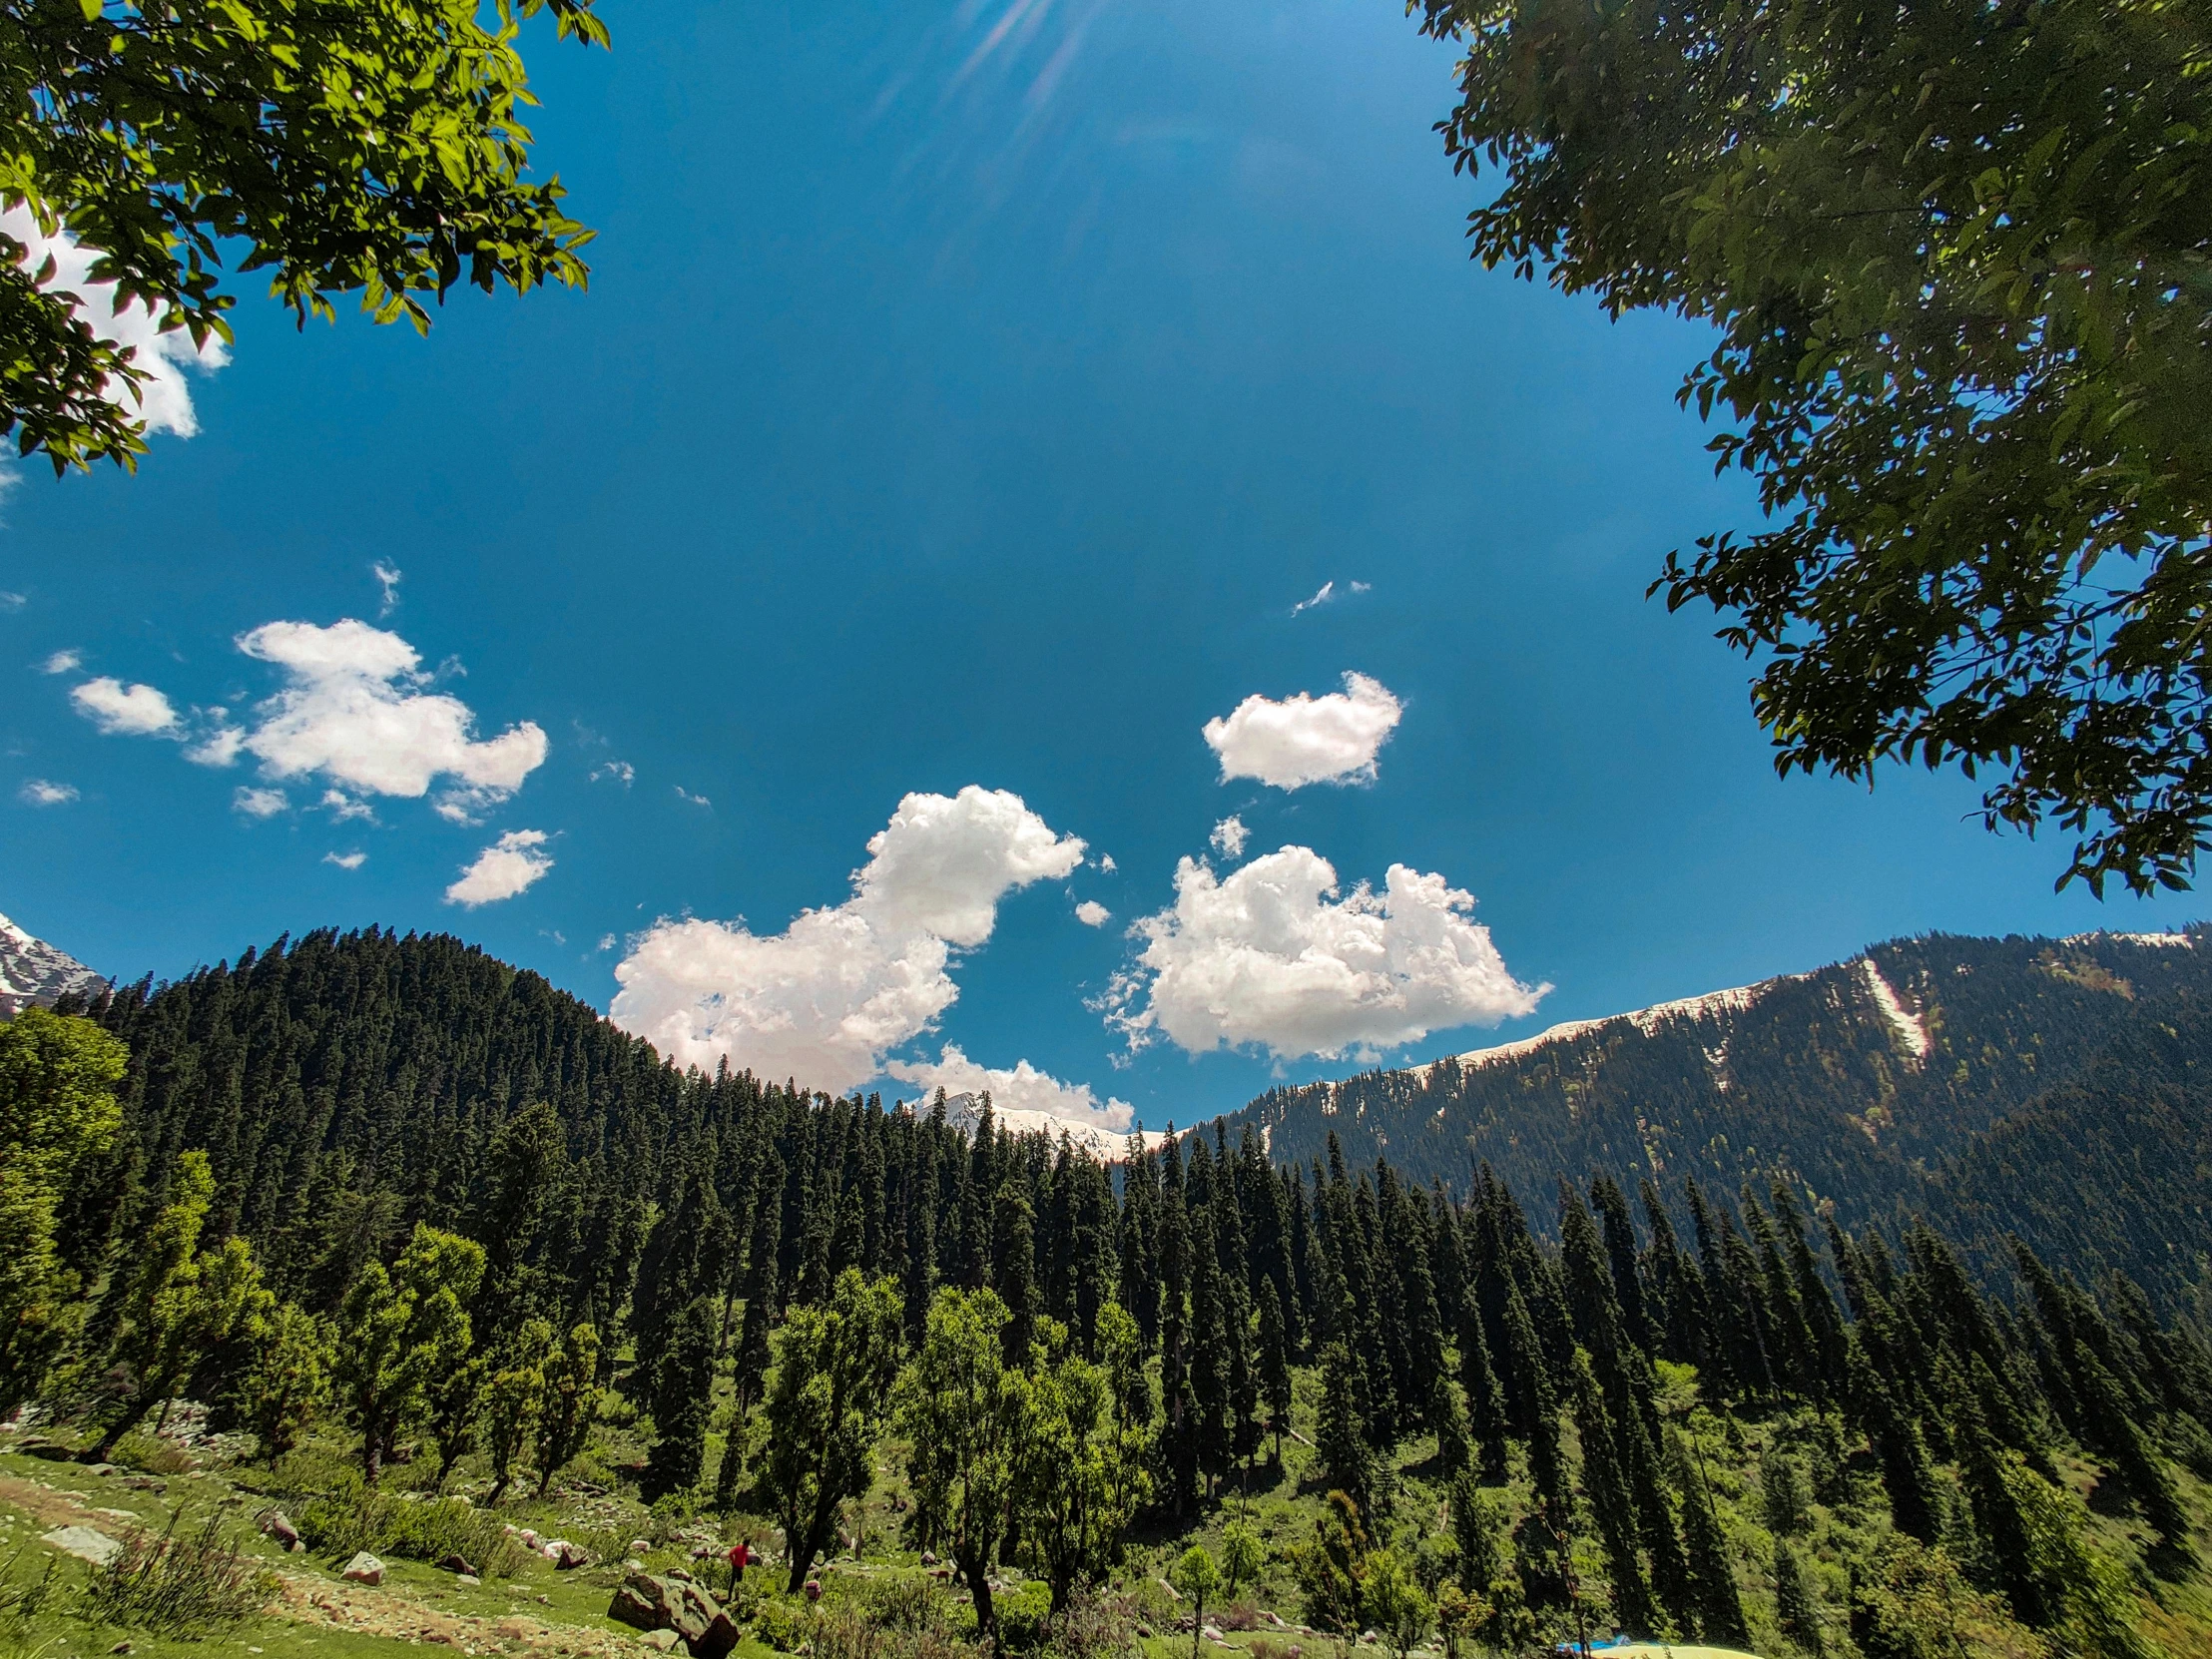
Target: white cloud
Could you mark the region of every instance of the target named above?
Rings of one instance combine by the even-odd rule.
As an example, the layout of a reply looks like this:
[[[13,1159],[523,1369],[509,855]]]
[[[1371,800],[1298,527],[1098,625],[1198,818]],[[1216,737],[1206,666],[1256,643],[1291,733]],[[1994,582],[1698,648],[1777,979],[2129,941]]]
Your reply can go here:
[[[1234,859],[1241,857],[1251,832],[1239,816],[1234,815],[1216,824],[1209,837],[1211,846],[1229,858]]]
[[[421,798],[440,777],[450,781],[436,806],[441,815],[455,822],[473,822],[475,812],[509,798],[547,757],[547,737],[537,725],[526,721],[487,741],[474,739],[474,713],[456,697],[427,691],[418,653],[397,635],[347,618],[326,628],[299,622],[272,622],[238,637],[241,652],[283,669],[288,683],[258,710],[259,721],[241,743],[275,779],[319,775],[358,794]]]
[[[635,769],[632,764],[617,760],[611,760],[593,769],[589,775],[589,781],[595,782],[610,778],[628,789],[634,782]]]
[[[712,811],[712,801],[701,794],[693,794],[680,785],[675,785],[674,790],[677,797],[688,804]]]
[[[1372,591],[1372,584],[1364,581],[1355,580],[1350,583],[1350,591],[1355,594],[1364,594]]]
[[[404,574],[397,568],[382,561],[375,561],[371,567],[371,571],[380,588],[379,618],[387,617],[396,606],[398,590]]]
[[[341,854],[332,851],[324,853],[322,861],[348,871],[357,869],[365,863],[367,855],[363,851],[354,850]]]
[[[1094,928],[1102,926],[1111,916],[1111,911],[1103,904],[1095,900],[1086,899],[1075,905],[1075,913],[1078,919],[1086,925]]]
[[[235,763],[244,746],[247,735],[244,730],[219,723],[205,738],[185,750],[185,758],[195,764],[217,768],[227,767]]]
[[[19,799],[31,806],[45,808],[73,803],[79,799],[79,792],[76,787],[43,779],[29,779],[19,791]]]
[[[27,596],[21,593],[7,590],[0,590],[0,612],[11,612],[23,608],[27,602]]]
[[[1228,717],[1208,720],[1202,734],[1220,758],[1222,782],[1246,777],[1288,792],[1309,784],[1366,782],[1375,779],[1377,754],[1402,716],[1398,699],[1373,678],[1348,672],[1345,691],[1316,698],[1302,692],[1281,703],[1256,694],[1244,700]]]
[[[479,855],[445,891],[445,901],[471,908],[517,896],[553,868],[553,859],[539,849],[549,837],[541,830],[525,830],[505,832]]]
[[[1109,873],[1115,872],[1118,866],[1111,854],[1102,854],[1098,861],[1098,866],[1102,872]]]
[[[1325,582],[1321,588],[1310,598],[1294,605],[1291,614],[1296,616],[1310,609],[1330,603],[1334,597],[1334,580]]]
[[[1462,1024],[1490,1024],[1531,1012],[1549,986],[1527,987],[1511,977],[1486,928],[1469,918],[1474,899],[1437,876],[1392,863],[1381,896],[1364,882],[1339,900],[1336,869],[1310,847],[1286,845],[1219,878],[1207,863],[1186,857],[1178,864],[1175,905],[1137,923],[1136,932],[1147,941],[1135,969],[1118,977],[1099,1005],[1137,1048],[1162,1035],[1189,1052],[1260,1045],[1281,1058],[1372,1053]]]
[[[233,800],[233,809],[254,819],[268,819],[285,811],[289,804],[286,795],[279,790],[241,786],[236,790]]]
[[[27,207],[0,211],[0,233],[27,247],[21,268],[33,276],[51,254],[57,269],[43,286],[77,295],[76,315],[101,338],[135,349],[134,366],[148,372],[135,394],[111,383],[107,395],[119,406],[144,420],[148,430],[190,437],[199,429],[184,368],[189,364],[210,371],[229,362],[228,349],[215,337],[196,347],[187,329],[163,330],[154,311],[137,301],[116,310],[116,283],[86,280],[97,254],[63,233],[51,238],[42,234]]]
[[[911,793],[868,844],[869,861],[851,876],[852,894],[839,904],[804,911],[780,934],[757,936],[741,922],[662,919],[637,939],[615,971],[620,985],[610,1016],[678,1062],[711,1070],[720,1058],[774,1080],[797,1077],[811,1087],[841,1092],[879,1076],[884,1054],[928,1029],[959,993],[947,970],[953,949],[973,949],[989,939],[1001,897],[1039,880],[1066,877],[1083,859],[1083,841],[1058,835],[1014,794],[970,785],[953,797]]]
[[[316,805],[331,814],[334,823],[342,823],[354,820],[375,821],[374,809],[366,803],[353,799],[336,790],[327,790]]]
[[[42,661],[39,667],[41,673],[56,676],[73,672],[82,666],[82,654],[74,649],[64,649],[56,651]]]
[[[597,950],[603,952],[613,949],[617,943],[616,934],[609,932],[602,935],[596,947]]]
[[[892,1060],[883,1068],[890,1077],[919,1086],[928,1100],[940,1086],[949,1095],[991,1095],[994,1118],[1001,1128],[1017,1131],[1066,1128],[1103,1149],[1117,1154],[1134,1118],[1131,1104],[1111,1097],[1101,1105],[1089,1084],[1067,1084],[1035,1068],[1025,1058],[1010,1070],[987,1068],[968,1058],[957,1045],[946,1044],[936,1062]]]
[[[179,717],[166,696],[159,689],[143,684],[124,685],[116,678],[103,676],[81,684],[72,690],[71,699],[81,713],[107,735],[152,735],[171,731],[179,727]]]

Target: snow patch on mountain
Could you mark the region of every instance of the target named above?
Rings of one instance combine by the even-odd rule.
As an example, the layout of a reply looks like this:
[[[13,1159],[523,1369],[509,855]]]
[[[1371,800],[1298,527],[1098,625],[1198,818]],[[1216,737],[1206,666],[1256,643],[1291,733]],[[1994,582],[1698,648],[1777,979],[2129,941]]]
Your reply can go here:
[[[66,993],[92,994],[109,983],[106,977],[59,949],[28,933],[4,915],[0,915],[0,1018],[12,1019],[28,1005],[49,1005]]]
[[[1923,1018],[1909,1011],[1870,955],[1859,961],[1870,994],[1898,1037],[1918,1062],[1925,1061],[1931,1047],[1931,1040]]]

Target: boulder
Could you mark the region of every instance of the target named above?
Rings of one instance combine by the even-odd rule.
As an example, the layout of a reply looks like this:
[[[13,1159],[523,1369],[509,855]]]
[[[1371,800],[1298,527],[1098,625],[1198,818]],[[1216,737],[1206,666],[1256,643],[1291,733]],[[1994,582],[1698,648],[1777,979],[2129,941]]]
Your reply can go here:
[[[924,1550],[919,1557],[919,1564],[924,1567],[935,1567],[938,1563],[938,1558],[932,1551]]]
[[[122,1553],[123,1546],[120,1541],[94,1528],[80,1524],[60,1527],[43,1533],[41,1541],[64,1553],[98,1566],[106,1566]]]
[[[1164,1590],[1173,1601],[1179,1602],[1183,1599],[1179,1591],[1164,1576],[1156,1579],[1156,1581],[1160,1588]]]
[[[616,1592],[609,1609],[609,1617],[642,1630],[669,1630],[682,1639],[693,1659],[725,1659],[740,1639],[735,1625],[712,1596],[692,1582],[665,1575],[631,1573]]]
[[[675,1631],[668,1629],[657,1629],[642,1633],[639,1639],[644,1644],[661,1653],[669,1653],[677,1646],[680,1640]]]
[[[579,1545],[567,1539],[554,1539],[547,1542],[542,1549],[545,1556],[559,1571],[573,1570],[590,1564],[591,1556]]]
[[[649,1540],[642,1538],[633,1538],[628,1545],[630,1554],[641,1556],[649,1552],[653,1546]]]
[[[480,1577],[472,1573],[464,1573],[456,1575],[456,1584],[466,1587],[476,1587],[481,1585]]]
[[[543,1541],[538,1533],[533,1529],[525,1527],[513,1534],[524,1547],[534,1551],[540,1550],[543,1546]]]
[[[1218,1643],[1225,1643],[1225,1638],[1220,1628],[1214,1624],[1208,1623],[1202,1627],[1200,1634],[1206,1639]]]
[[[300,1544],[300,1535],[295,1526],[281,1510],[272,1509],[261,1517],[260,1530],[288,1552]]]
[[[437,1567],[459,1575],[475,1576],[478,1569],[464,1557],[458,1554],[449,1554],[436,1562]]]
[[[371,1586],[380,1585],[385,1571],[383,1563],[368,1551],[359,1551],[349,1560],[341,1571],[341,1577],[346,1580]]]

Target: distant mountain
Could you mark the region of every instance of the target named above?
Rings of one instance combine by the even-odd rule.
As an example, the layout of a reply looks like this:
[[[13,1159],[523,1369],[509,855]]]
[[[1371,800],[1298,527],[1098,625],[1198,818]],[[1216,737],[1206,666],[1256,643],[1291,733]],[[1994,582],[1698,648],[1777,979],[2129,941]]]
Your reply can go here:
[[[1117,1162],[1126,1156],[1129,1138],[1128,1131],[1112,1131],[1101,1126],[1058,1117],[1042,1110],[1005,1107],[994,1102],[992,1112],[995,1132],[1024,1134],[1040,1132],[1055,1137],[1065,1132],[1073,1146],[1104,1162]],[[980,1097],[965,1091],[945,1096],[946,1121],[952,1128],[971,1134],[980,1120],[982,1105]],[[930,1097],[910,1102],[912,1111],[927,1116],[934,1104]]]
[[[2044,1238],[2084,1272],[2118,1266],[2173,1295],[2201,1276],[2212,1244],[2212,928],[2177,934],[2090,933],[2067,938],[1930,936],[1881,944],[1851,961],[1600,1020],[1573,1022],[1512,1043],[1335,1082],[1270,1090],[1237,1116],[1262,1126],[1278,1161],[1327,1160],[1332,1133],[1350,1162],[1385,1155],[1401,1172],[1463,1192],[1478,1165],[1489,1164],[1543,1214],[1556,1181],[1600,1172],[1654,1180],[1675,1194],[1686,1176],[1730,1192],[1783,1179],[1850,1227],[1937,1209],[1970,1219],[1984,1249],[1995,1250],[2008,1230]]]
[[[13,1019],[25,1006],[50,1004],[66,993],[90,996],[108,983],[107,978],[63,951],[27,933],[5,916],[0,914],[0,1019]]]

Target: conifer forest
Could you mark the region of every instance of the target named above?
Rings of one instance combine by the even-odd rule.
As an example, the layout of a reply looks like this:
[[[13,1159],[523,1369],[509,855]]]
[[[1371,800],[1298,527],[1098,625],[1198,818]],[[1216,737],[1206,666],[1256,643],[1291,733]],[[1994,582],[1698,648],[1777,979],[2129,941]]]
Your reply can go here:
[[[2050,1247],[2071,1180],[2091,1218],[2125,1201],[2103,1163],[2048,1161],[2021,1222],[1969,1189],[1975,1152],[1929,1168],[1919,1188],[1837,1196],[1786,1162],[1730,1184],[1644,1156],[1533,1175],[1530,1158],[1408,1165],[1279,1101],[1097,1156],[1061,1137],[1001,1132],[986,1101],[840,1099],[741,1073],[680,1072],[573,998],[452,938],[369,931],[288,939],[174,983],[64,999],[1,1025],[0,1493],[24,1527],[105,1485],[152,1507],[93,1511],[82,1617],[180,1639],[246,1621],[297,1555],[323,1560],[348,1592],[537,1602],[536,1642],[585,1653],[643,1639],[718,1659],[731,1652],[1155,1654],[1523,1654],[1619,1639],[1781,1656],[2173,1655],[2212,1653],[2212,1378],[2199,1205],[2140,1238],[2131,1274],[2097,1228]],[[2085,1090],[2156,1096],[2201,1138],[2185,1052],[2164,1082],[2071,1033]],[[2114,1001],[2187,1050],[2189,984]],[[29,1652],[52,1571],[11,1581],[4,1613]],[[2039,1132],[2035,1106],[1985,1114],[1997,1139]],[[411,1640],[501,1641],[452,1620]],[[2140,1155],[2144,1181],[2204,1181]]]

